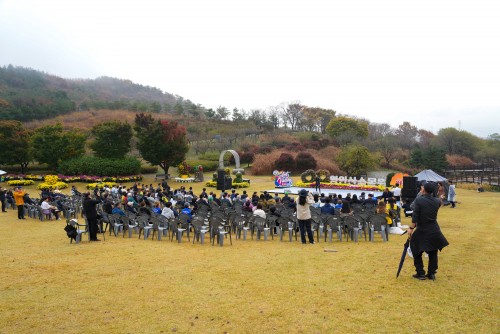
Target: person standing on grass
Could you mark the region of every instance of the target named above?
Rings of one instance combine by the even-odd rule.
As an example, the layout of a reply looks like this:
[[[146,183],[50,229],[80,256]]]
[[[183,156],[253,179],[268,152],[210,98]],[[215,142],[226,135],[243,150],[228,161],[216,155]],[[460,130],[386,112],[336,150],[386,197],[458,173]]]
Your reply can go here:
[[[2,212],[6,212],[5,204],[6,200],[6,193],[7,191],[2,187],[0,187],[0,200],[1,204]]]
[[[455,186],[453,183],[453,181],[449,180],[448,198],[448,202],[450,202],[451,206],[451,208],[455,208],[456,204],[455,198],[456,196]]]
[[[309,192],[303,189],[299,192],[299,197],[298,202],[296,206],[297,216],[297,220],[298,220],[301,237],[302,244],[306,244],[306,239],[305,235],[307,230],[307,233],[310,244],[315,244],[313,234],[311,228],[311,216],[310,207],[314,202],[313,196]]]
[[[316,192],[320,193],[321,191],[321,179],[319,175],[316,175],[315,182],[315,188]]]
[[[437,199],[438,197],[439,201],[440,199],[442,206],[445,199],[445,190],[442,182],[438,182]]]
[[[412,223],[410,225],[408,232],[408,236],[410,239],[410,247],[413,255],[416,272],[413,277],[420,280],[430,279],[435,281],[435,275],[438,268],[438,259],[437,252],[449,244],[441,231],[437,221],[437,214],[441,204],[440,200],[432,195],[436,186],[432,183],[426,183],[423,187],[423,192],[421,196],[417,197],[413,203]],[[426,275],[424,269],[422,257],[423,252],[427,253],[429,257],[428,269]]]
[[[96,199],[92,199],[89,192],[84,193],[83,206],[83,212],[87,220],[89,227],[90,241],[101,241],[97,238],[98,222],[98,217],[96,207],[101,201],[98,195]]]
[[[399,183],[396,183],[395,187],[392,190],[393,195],[396,200],[396,201],[398,204],[401,200],[401,193],[402,191],[400,187],[399,188]]]
[[[16,204],[18,208],[18,219],[26,219],[24,216],[24,203],[25,205],[24,198],[26,192],[22,191],[22,187],[20,186],[16,188],[13,194],[14,199]]]

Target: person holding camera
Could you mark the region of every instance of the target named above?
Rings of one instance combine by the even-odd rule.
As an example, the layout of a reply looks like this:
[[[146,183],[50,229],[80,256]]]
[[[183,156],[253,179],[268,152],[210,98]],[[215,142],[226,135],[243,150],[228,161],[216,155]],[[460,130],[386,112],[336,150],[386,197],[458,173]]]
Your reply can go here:
[[[14,199],[17,207],[18,209],[18,219],[26,219],[24,216],[24,203],[25,205],[24,198],[26,192],[23,191],[21,186],[18,186],[15,190],[13,194]]]
[[[96,207],[101,201],[100,197],[96,195],[96,199],[92,199],[89,192],[84,193],[83,206],[83,212],[87,220],[89,227],[89,231],[90,241],[101,241],[97,238],[98,222],[98,216]]]
[[[296,206],[297,218],[299,226],[301,237],[302,244],[306,244],[306,239],[305,235],[307,230],[307,233],[310,244],[315,244],[313,234],[311,227],[311,216],[310,207],[314,202],[314,198],[309,192],[303,189],[299,193],[299,197],[298,202]]]

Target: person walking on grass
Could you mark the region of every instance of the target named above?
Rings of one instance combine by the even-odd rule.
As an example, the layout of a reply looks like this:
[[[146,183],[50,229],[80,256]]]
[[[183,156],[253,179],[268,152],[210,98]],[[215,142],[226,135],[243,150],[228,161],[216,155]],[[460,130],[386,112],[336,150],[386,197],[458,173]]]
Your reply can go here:
[[[417,197],[414,201],[412,219],[408,232],[408,236],[410,239],[410,246],[413,256],[416,273],[413,277],[420,280],[430,279],[435,281],[435,275],[438,268],[438,257],[437,252],[449,244],[441,231],[437,221],[437,214],[441,204],[440,200],[432,195],[436,186],[432,183],[426,183],[423,187],[423,192],[421,196]],[[424,268],[422,257],[423,252],[427,253],[429,257],[428,269],[426,274]]]
[[[23,191],[21,186],[20,186],[16,188],[13,194],[14,199],[17,207],[18,207],[18,219],[26,219],[24,216],[24,203],[25,205],[24,198],[26,192]]]
[[[296,206],[297,214],[297,220],[298,220],[301,237],[302,244],[306,244],[306,239],[305,235],[307,230],[307,233],[310,244],[315,244],[313,234],[311,228],[311,216],[310,207],[314,202],[313,196],[309,192],[303,189],[299,192],[299,197],[298,202]]]
[[[455,186],[453,183],[453,181],[449,180],[448,198],[448,202],[450,202],[451,206],[451,208],[455,208],[456,204],[455,198],[456,196]]]

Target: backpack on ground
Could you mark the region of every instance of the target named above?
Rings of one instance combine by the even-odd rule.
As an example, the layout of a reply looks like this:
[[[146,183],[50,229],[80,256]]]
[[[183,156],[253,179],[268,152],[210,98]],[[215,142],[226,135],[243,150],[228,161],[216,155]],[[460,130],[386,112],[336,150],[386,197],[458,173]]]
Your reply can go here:
[[[67,224],[64,228],[68,237],[68,238],[73,239],[76,241],[76,238],[78,234],[77,229],[72,225],[68,223]]]

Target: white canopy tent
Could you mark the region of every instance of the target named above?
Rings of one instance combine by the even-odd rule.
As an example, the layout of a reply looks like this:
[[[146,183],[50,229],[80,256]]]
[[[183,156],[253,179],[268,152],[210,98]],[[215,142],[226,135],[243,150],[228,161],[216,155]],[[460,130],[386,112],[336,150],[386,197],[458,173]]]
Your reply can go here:
[[[433,171],[429,169],[428,170],[424,170],[414,176],[418,178],[418,181],[423,181],[442,182],[447,182],[447,180],[446,178],[441,176]]]

